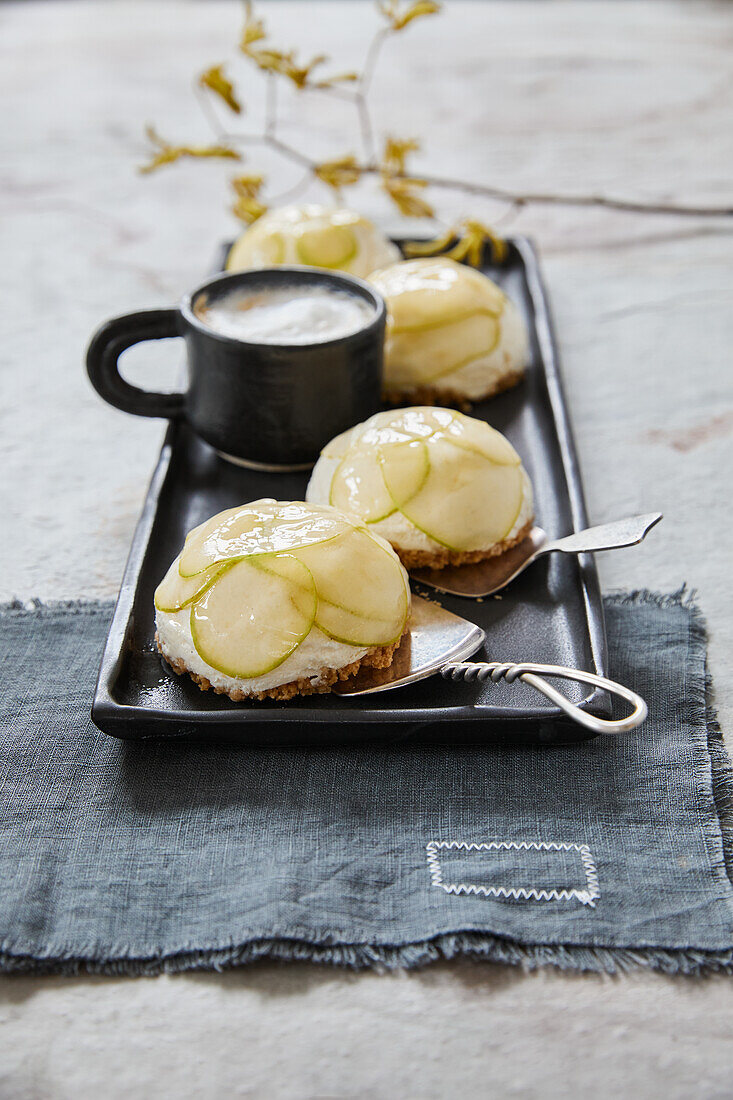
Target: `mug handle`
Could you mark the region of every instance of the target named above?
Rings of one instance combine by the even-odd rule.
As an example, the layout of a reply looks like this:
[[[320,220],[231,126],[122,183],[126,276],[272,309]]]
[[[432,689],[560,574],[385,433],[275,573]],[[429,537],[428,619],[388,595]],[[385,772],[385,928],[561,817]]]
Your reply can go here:
[[[147,417],[180,418],[184,415],[186,398],[184,393],[164,393],[144,390],[125,381],[119,373],[118,360],[123,351],[138,342],[181,336],[178,323],[180,315],[178,309],[158,309],[137,312],[111,319],[99,328],[91,340],[86,357],[87,372],[93,386],[103,399],[113,406],[126,412]]]

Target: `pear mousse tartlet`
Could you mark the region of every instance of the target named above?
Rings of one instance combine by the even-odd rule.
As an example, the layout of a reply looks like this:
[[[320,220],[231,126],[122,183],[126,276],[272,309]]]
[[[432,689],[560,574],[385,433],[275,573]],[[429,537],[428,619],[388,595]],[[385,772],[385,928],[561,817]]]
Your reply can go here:
[[[370,281],[385,299],[388,311],[385,351],[384,386],[386,399],[394,403],[453,405],[467,410],[472,404],[514,386],[522,379],[527,365],[529,344],[526,327],[516,306],[495,283],[479,271],[445,257],[401,261],[371,274]]]
[[[501,554],[524,540],[533,524],[533,496],[531,483],[514,448],[503,435],[484,422],[452,410],[432,407],[416,407],[382,412],[335,438],[324,448],[312,473],[306,496],[311,503],[329,503],[362,519],[370,531],[390,541],[406,568],[436,568],[475,562]]]
[[[390,544],[358,518],[345,515],[330,506],[264,499],[219,513],[190,532],[182,549],[155,592],[157,648],[177,674],[187,673],[203,689],[228,695],[233,701],[270,698],[282,700],[331,690],[335,683],[355,674],[361,666],[388,667],[407,627],[410,608],[409,578]]]
[[[364,278],[380,267],[392,263],[400,257],[399,249],[368,219],[348,209],[308,204],[289,206],[273,210],[263,215],[237,239],[227,255],[226,268],[229,272],[287,264],[302,265],[342,271]]]

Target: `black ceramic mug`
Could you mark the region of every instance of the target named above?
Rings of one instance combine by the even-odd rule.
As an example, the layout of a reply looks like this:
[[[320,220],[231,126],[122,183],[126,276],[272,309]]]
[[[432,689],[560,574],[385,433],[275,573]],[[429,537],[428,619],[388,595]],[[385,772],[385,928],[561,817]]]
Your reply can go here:
[[[187,420],[197,433],[226,459],[255,468],[291,470],[309,468],[316,460],[323,446],[334,436],[379,411],[386,307],[380,295],[364,281],[344,274],[317,269],[286,266],[228,274],[214,278],[184,297],[178,308],[142,311],[111,319],[96,332],[87,351],[87,372],[97,392],[111,405],[137,415]],[[256,292],[315,287],[345,293],[367,303],[370,308],[363,327],[336,338],[304,344],[255,343],[225,335],[205,323],[195,312],[197,305],[211,306],[232,291]],[[181,336],[187,344],[188,391],[168,394],[143,390],[123,380],[118,368],[119,355],[136,342]]]

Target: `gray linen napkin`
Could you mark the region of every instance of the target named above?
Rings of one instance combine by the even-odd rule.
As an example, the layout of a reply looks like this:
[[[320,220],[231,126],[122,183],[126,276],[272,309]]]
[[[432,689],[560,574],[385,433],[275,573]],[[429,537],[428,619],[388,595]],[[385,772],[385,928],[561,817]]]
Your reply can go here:
[[[603,738],[561,749],[414,747],[269,751],[195,745],[117,742],[98,732],[89,719],[90,696],[112,607],[97,604],[0,610],[3,689],[0,710],[4,780],[0,813],[0,968],[9,971],[145,973],[236,965],[267,956],[359,966],[410,966],[460,954],[520,964],[612,971],[639,965],[676,973],[733,972],[732,837],[725,823],[731,804],[731,774],[716,723],[706,709],[705,634],[698,613],[680,598],[639,594],[606,600],[612,674],[640,691],[650,703],[650,718],[640,730],[619,739]]]

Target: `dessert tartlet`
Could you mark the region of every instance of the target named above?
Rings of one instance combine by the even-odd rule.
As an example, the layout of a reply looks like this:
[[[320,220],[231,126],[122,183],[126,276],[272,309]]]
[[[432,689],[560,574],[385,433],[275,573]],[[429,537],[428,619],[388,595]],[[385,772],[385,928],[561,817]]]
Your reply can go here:
[[[387,401],[418,404],[448,404],[469,409],[471,404],[510,388],[522,379],[528,360],[528,334],[519,311],[498,286],[479,271],[444,257],[403,261],[373,273],[369,280],[384,297],[388,308],[384,387]]]
[[[409,578],[389,543],[355,517],[343,515],[330,506],[264,499],[220,513],[190,532],[182,549],[155,592],[156,643],[161,654],[178,674],[186,673],[202,688],[228,695],[233,701],[270,698],[282,700],[331,690],[334,684],[356,673],[362,665],[387,668],[406,628],[410,609]]]
[[[292,264],[339,270],[364,278],[377,269],[400,258],[400,252],[370,220],[351,210],[309,204],[289,206],[273,210],[263,215],[236,240],[227,257],[226,269],[231,272],[255,268]]]
[[[525,539],[533,524],[533,496],[531,484],[516,451],[504,436],[484,422],[452,410],[427,406],[381,412],[334,439],[323,449],[309,482],[306,499],[315,503],[329,503],[360,518],[371,531],[389,540],[407,569],[464,564],[499,555]]]

